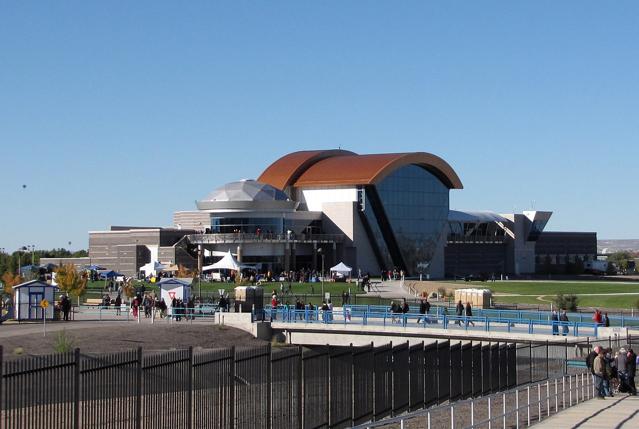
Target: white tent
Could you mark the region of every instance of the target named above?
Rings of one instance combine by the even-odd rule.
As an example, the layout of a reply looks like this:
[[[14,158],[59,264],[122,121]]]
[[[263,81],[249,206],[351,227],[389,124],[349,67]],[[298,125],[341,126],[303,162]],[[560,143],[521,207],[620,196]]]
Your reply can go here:
[[[205,266],[202,269],[202,271],[207,271],[219,269],[228,269],[232,270],[239,271],[241,267],[238,261],[234,258],[229,250],[224,256],[221,260],[211,265]]]
[[[147,276],[151,275],[156,276],[158,272],[162,271],[167,267],[157,261],[152,261],[139,268],[139,271],[144,271],[145,275]]]
[[[330,272],[334,272],[345,275],[350,275],[352,268],[346,265],[342,262],[340,262],[340,263],[330,269]]]

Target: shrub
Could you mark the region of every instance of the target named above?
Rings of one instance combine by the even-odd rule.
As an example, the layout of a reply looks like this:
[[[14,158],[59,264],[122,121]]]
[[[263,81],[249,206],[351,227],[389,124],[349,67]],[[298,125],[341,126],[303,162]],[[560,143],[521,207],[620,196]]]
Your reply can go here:
[[[560,293],[556,295],[553,301],[554,305],[559,309],[565,309],[572,312],[577,311],[578,303],[578,298],[575,294],[564,295]]]
[[[57,333],[56,338],[54,344],[54,350],[58,353],[67,353],[73,350],[74,341],[73,338],[67,335],[66,330],[62,330]]]

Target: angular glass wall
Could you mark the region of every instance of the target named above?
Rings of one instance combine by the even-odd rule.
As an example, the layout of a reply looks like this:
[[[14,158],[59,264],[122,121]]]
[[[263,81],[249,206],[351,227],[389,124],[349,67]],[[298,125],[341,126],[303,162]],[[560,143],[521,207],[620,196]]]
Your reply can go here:
[[[397,169],[376,186],[376,193],[379,198],[382,210],[366,205],[367,218],[372,221],[371,208],[377,223],[374,236],[379,249],[386,253],[390,252],[395,265],[399,266],[403,265],[410,275],[429,272],[428,268],[437,249],[437,244],[448,223],[449,199],[449,189],[435,176],[420,166],[410,165]],[[398,249],[401,259],[392,256],[393,249]],[[380,240],[382,234],[386,239]],[[386,228],[386,234],[382,233]]]

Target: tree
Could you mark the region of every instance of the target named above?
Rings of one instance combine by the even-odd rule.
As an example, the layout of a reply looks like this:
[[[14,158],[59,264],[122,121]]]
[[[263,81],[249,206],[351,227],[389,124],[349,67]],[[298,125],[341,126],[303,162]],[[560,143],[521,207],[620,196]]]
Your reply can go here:
[[[2,275],[3,289],[4,293],[11,295],[13,295],[13,286],[17,285],[23,282],[23,278],[19,275],[10,272],[6,272]]]
[[[56,275],[55,280],[60,290],[68,294],[71,294],[77,297],[82,296],[86,291],[88,280],[88,275],[86,272],[78,273],[73,265],[74,264],[67,264],[59,267],[56,271]]]
[[[178,269],[176,272],[176,277],[183,278],[194,278],[196,275],[196,273],[191,271],[183,265],[178,265]]]
[[[632,254],[630,252],[622,251],[620,252],[616,252],[609,255],[607,259],[609,266],[613,264],[620,273],[626,274],[629,266],[629,262],[634,259]]]
[[[553,302],[558,309],[564,309],[568,311],[573,311],[571,312],[577,311],[578,298],[575,294],[565,295],[558,293],[554,299]]]

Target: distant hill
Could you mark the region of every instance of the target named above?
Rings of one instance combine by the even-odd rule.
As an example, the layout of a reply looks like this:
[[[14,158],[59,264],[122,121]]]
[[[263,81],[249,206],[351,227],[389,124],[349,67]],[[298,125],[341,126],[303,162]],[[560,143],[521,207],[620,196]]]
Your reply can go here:
[[[616,240],[598,240],[598,253],[612,253],[622,251],[639,252],[639,239],[618,239]]]

